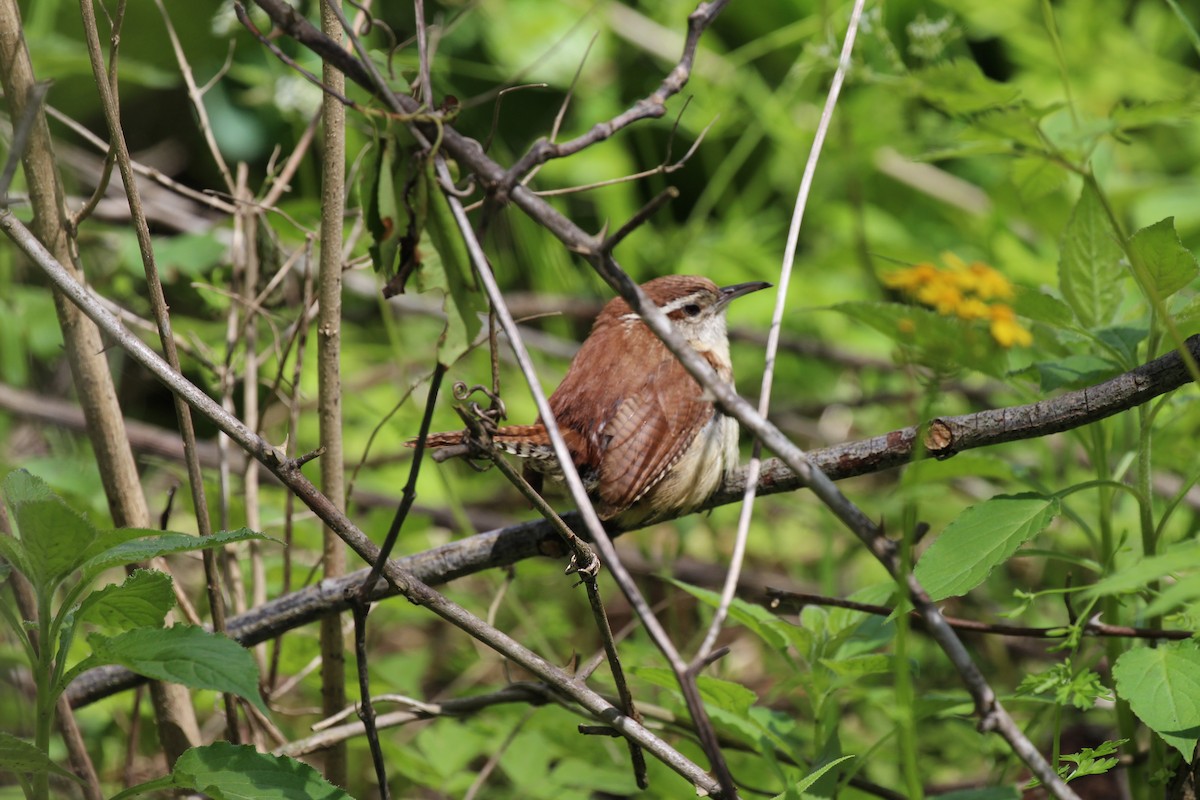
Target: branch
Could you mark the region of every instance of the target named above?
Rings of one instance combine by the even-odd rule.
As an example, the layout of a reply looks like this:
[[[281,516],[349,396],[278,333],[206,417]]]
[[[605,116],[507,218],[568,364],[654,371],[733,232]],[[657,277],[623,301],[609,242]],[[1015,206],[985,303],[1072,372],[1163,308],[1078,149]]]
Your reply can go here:
[[[169,365],[128,329],[58,262],[8,209],[0,209],[0,228],[54,284],[56,288],[138,363],[174,394],[211,421],[242,448],[276,475],[293,493],[366,562],[372,563],[379,557],[379,548],[300,472],[299,465],[247,427]],[[481,620],[436,591],[397,561],[388,561],[382,572],[388,584],[416,605],[423,606],[542,679],[642,747],[701,790],[715,795],[720,787],[704,771],[642,725],[626,716],[599,694],[574,680],[568,673]]]
[[[1042,436],[1089,424],[1186,385],[1192,380],[1178,352],[1174,351],[1103,383],[1038,403],[934,420],[930,427],[944,428],[958,448],[941,454],[925,447],[926,454],[948,457],[962,450]],[[566,554],[560,538],[546,521],[541,519],[496,529],[396,560],[398,565],[432,586],[537,556],[560,558]],[[228,633],[249,647],[328,615],[349,609],[341,593],[365,578],[368,570],[360,570],[341,579],[286,595],[228,621]],[[911,462],[918,429],[910,427],[865,440],[809,451],[809,459],[834,481],[879,472]],[[84,673],[67,690],[74,706],[82,705],[136,685],[143,680],[122,668],[106,667]],[[778,459],[765,460],[759,480],[759,494],[778,494],[804,488],[804,482]],[[698,512],[741,501],[745,484],[745,470],[735,473]],[[381,581],[370,597],[374,600],[395,594]],[[1017,421],[1017,427],[997,427],[985,432],[984,419],[995,427],[997,419]],[[1192,354],[1200,358],[1200,334],[1187,340]],[[563,514],[563,519],[579,530],[578,513]],[[1029,419],[1039,419],[1044,428],[1029,424]],[[1077,411],[1087,401],[1087,414]]]

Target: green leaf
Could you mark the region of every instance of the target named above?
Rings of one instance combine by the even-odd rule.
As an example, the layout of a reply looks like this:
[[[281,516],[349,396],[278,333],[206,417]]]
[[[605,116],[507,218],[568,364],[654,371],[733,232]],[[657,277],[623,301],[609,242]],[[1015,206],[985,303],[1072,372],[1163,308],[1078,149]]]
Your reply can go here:
[[[812,797],[803,793],[830,770],[840,764],[855,757],[852,755],[846,755],[829,762],[813,770],[788,791],[776,796],[774,800],[788,800],[798,796],[794,793],[799,792],[801,798]]]
[[[1020,800],[1021,794],[1013,787],[988,787],[986,788],[959,790],[937,795],[938,800]]]
[[[843,678],[857,678],[869,675],[887,673],[893,670],[894,662],[890,655],[878,653],[851,656],[843,658],[824,658],[818,661],[836,675]]]
[[[946,527],[918,562],[914,573],[934,601],[964,594],[984,581],[994,568],[1005,561],[1023,544],[1046,527],[1059,512],[1060,504],[1058,498],[1032,494],[998,496],[968,508]]]
[[[379,136],[364,166],[361,198],[366,226],[372,239],[369,249],[375,271],[389,279],[395,274],[401,234],[407,229],[408,222],[403,203],[398,204],[394,183],[394,175],[397,144],[390,136]]]
[[[1196,568],[1200,563],[1200,541],[1190,540],[1173,546],[1164,553],[1144,558],[1111,574],[1089,587],[1082,593],[1084,598],[1090,600],[1109,595],[1121,594],[1144,589],[1149,583],[1170,574],[1183,570]]]
[[[754,692],[739,684],[709,676],[702,675],[697,677],[697,683],[702,699],[706,704],[729,712],[743,718],[747,716],[751,707],[757,701],[757,696]],[[630,670],[639,678],[659,687],[679,691],[678,681],[672,671],[664,668],[644,667],[635,667]]]
[[[8,772],[20,775],[37,774],[49,772],[68,778],[82,784],[83,782],[73,773],[63,768],[53,761],[32,743],[4,732],[0,732],[0,773]]]
[[[84,552],[98,535],[90,522],[55,495],[48,499],[24,502],[17,506],[14,513],[30,571],[29,578],[40,589],[51,589],[81,565]]]
[[[862,322],[889,337],[908,352],[913,360],[944,373],[956,373],[969,368],[994,376],[1003,376],[1007,369],[1007,356],[991,337],[985,325],[940,315],[929,309],[896,303],[874,302],[850,302],[834,305],[833,309]]]
[[[122,542],[88,559],[81,567],[85,578],[89,580],[108,568],[145,561],[163,555],[213,548],[236,542],[255,540],[276,541],[265,535],[245,528],[231,531],[222,531],[207,537],[203,537],[179,533],[165,533]]]
[[[1178,749],[1186,760],[1190,762],[1200,735],[1200,650],[1194,642],[1180,642],[1125,651],[1115,662],[1112,669],[1118,695],[1128,701],[1135,714],[1169,744]]]
[[[729,607],[728,618],[741,625],[757,635],[767,644],[777,651],[786,651],[789,643],[800,646],[800,640],[806,638],[804,632],[763,607],[734,597]],[[719,593],[670,578],[665,578],[668,582],[691,595],[712,608],[717,608],[720,602]]]
[[[1199,269],[1194,255],[1184,247],[1175,230],[1173,217],[1169,217],[1136,232],[1129,241],[1130,250],[1151,290],[1158,299],[1165,299],[1195,279]]]
[[[1067,173],[1061,166],[1045,158],[1030,156],[1015,159],[1013,163],[1013,180],[1023,201],[1032,202],[1056,190],[1066,181]]]
[[[55,495],[49,486],[40,478],[23,469],[19,469],[11,472],[6,476],[0,488],[10,508],[14,510],[21,504],[52,499]]]
[[[1124,273],[1121,263],[1121,250],[1096,190],[1086,182],[1079,199],[1065,228],[1060,248],[1059,279],[1060,291],[1082,325],[1089,327],[1107,324],[1113,319],[1122,298],[1121,278]]]
[[[1073,315],[1071,307],[1056,297],[1036,289],[1017,285],[1013,309],[1018,315],[1031,320],[1056,327],[1061,327],[1072,319]]]
[[[1167,587],[1145,608],[1144,615],[1150,617],[1165,615],[1194,601],[1200,597],[1200,574],[1191,574],[1179,578]]]
[[[176,604],[171,578],[162,572],[150,570],[136,570],[120,585],[111,585],[89,594],[81,604],[76,616],[79,622],[90,622],[100,626],[112,634],[143,627],[162,628],[167,614]]]
[[[183,684],[191,688],[234,693],[246,699],[263,712],[268,713],[259,691],[259,673],[257,664],[249,651],[227,636],[216,634],[195,626],[176,625],[169,628],[140,628],[110,637],[94,634],[88,637],[96,664],[118,664],[149,678]]]
[[[439,258],[436,263],[428,258],[420,265],[424,285],[437,285],[446,290],[443,307],[448,321],[438,344],[438,362],[445,366],[451,365],[468,350],[483,326],[480,315],[487,310],[478,288],[466,246],[447,199],[434,178],[434,164],[430,161],[425,178],[429,185],[427,231]]]
[[[1041,388],[1045,392],[1051,392],[1061,388],[1079,388],[1105,380],[1121,372],[1120,368],[1105,358],[1088,354],[1071,355],[1058,361],[1039,362],[1028,368],[1036,372]]]
[[[985,76],[975,61],[968,59],[952,59],[915,72],[916,90],[919,95],[934,105],[949,113],[956,114],[970,114],[1013,104],[1017,100],[1019,92],[1011,87],[993,81]]]
[[[173,783],[178,788],[202,793],[216,800],[291,800],[296,797],[311,800],[352,800],[350,795],[327,781],[314,768],[297,760],[258,752],[251,745],[235,745],[225,742],[216,742],[209,745],[191,748],[182,754],[176,762],[172,773]]]

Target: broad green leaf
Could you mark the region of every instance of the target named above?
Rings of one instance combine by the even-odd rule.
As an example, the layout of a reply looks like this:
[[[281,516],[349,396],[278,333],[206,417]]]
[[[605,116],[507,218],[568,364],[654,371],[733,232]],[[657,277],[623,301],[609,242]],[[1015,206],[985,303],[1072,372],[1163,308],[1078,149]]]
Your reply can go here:
[[[291,758],[261,753],[249,745],[236,745],[225,742],[216,742],[209,745],[193,748],[183,753],[175,763],[172,776],[176,788],[203,793],[216,800],[291,800],[296,797],[311,800],[352,800],[350,795],[327,781],[311,766]]]
[[[1151,289],[1161,301],[1190,283],[1199,274],[1196,257],[1184,247],[1175,230],[1173,217],[1168,217],[1138,231],[1130,238],[1129,245],[1133,256],[1144,270],[1144,275]]]
[[[20,533],[21,543],[29,565],[31,581],[41,589],[51,589],[81,565],[84,552],[97,536],[96,531],[89,521],[55,495],[48,499],[25,502],[17,506],[14,513]]]
[[[1082,325],[1092,327],[1109,323],[1115,314],[1122,297],[1121,279],[1124,273],[1121,263],[1121,250],[1095,189],[1086,183],[1064,231],[1060,249],[1059,278],[1060,291]]]
[[[1135,714],[1169,744],[1177,748],[1186,760],[1191,761],[1200,733],[1200,650],[1194,642],[1181,642],[1160,645],[1154,648],[1145,647],[1127,651],[1118,658],[1112,669],[1118,695],[1128,701]]]
[[[916,92],[927,101],[952,114],[970,114],[1009,105],[1016,101],[1019,93],[1011,87],[991,80],[985,76],[975,61],[968,59],[953,59],[913,72]]]
[[[140,628],[110,637],[94,634],[87,638],[93,649],[94,664],[118,664],[149,678],[182,684],[191,688],[234,693],[246,699],[262,711],[268,713],[259,692],[259,673],[257,665],[249,651],[227,636],[216,634],[195,626],[177,625],[169,628]]]
[[[88,559],[81,567],[86,580],[109,568],[145,561],[155,557],[175,553],[214,548],[231,543],[253,540],[276,540],[246,528],[219,532],[207,537],[196,536],[180,533],[166,533],[122,542]]]
[[[1149,583],[1162,577],[1182,570],[1195,569],[1200,563],[1200,541],[1191,540],[1173,546],[1164,553],[1144,558],[1109,575],[1091,586],[1083,592],[1083,596],[1088,599],[1140,590],[1146,587]]]
[[[52,499],[55,495],[48,485],[40,478],[23,469],[19,469],[11,472],[6,476],[0,488],[9,507],[15,510],[19,505],[30,502]]]
[[[100,626],[110,633],[114,633],[143,627],[162,628],[167,614],[176,604],[171,578],[162,572],[150,570],[136,570],[120,585],[110,585],[88,595],[81,604],[76,616],[77,621],[93,623]]]
[[[1013,304],[1014,311],[1019,315],[1031,320],[1056,327],[1061,327],[1069,322],[1073,316],[1071,307],[1058,298],[1036,289],[1022,286],[1016,286],[1016,299]]]
[[[1173,611],[1200,598],[1200,574],[1191,574],[1179,578],[1173,583],[1164,589],[1146,608],[1144,613],[1146,617],[1152,617],[1164,615]]]
[[[937,538],[917,563],[914,573],[934,601],[964,594],[983,582],[994,568],[1005,561],[1024,543],[1047,527],[1059,511],[1060,504],[1057,498],[1033,494],[1021,494],[1009,496],[999,496],[965,509]]]
[[[1064,168],[1046,158],[1031,156],[1014,159],[1012,167],[1012,178],[1023,201],[1032,202],[1058,189],[1066,180],[1067,174]]]
[[[19,775],[36,774],[50,772],[83,783],[79,778],[53,761],[32,743],[4,732],[0,732],[0,773],[13,773]]]
[[[873,653],[841,658],[828,658],[820,659],[820,663],[827,667],[833,673],[844,678],[856,678],[874,674],[878,674],[890,672],[893,666],[893,657],[880,653]]]
[[[790,643],[800,646],[801,640],[807,638],[802,631],[765,608],[734,597],[728,610],[728,619],[745,627],[777,651],[785,651]],[[717,608],[720,602],[719,593],[691,585],[668,577],[668,582],[691,595],[712,608]]]
[[[777,795],[774,800],[787,800],[796,796],[795,792],[799,792],[802,799],[813,796],[805,794],[805,790],[811,787],[830,770],[842,763],[855,757],[852,755],[846,755],[829,762],[815,769],[798,782],[787,792]]]
[[[446,292],[443,307],[448,321],[438,344],[438,361],[445,366],[451,365],[468,350],[482,327],[480,314],[486,311],[486,306],[479,291],[465,243],[447,199],[434,178],[434,166],[432,162],[428,164],[425,178],[428,188],[428,204],[427,233],[439,257],[437,263],[427,259],[420,267],[422,272],[440,269],[440,275],[426,277],[422,280],[443,286]]]
[[[697,677],[697,683],[701,696],[705,703],[732,713],[744,718],[758,698],[756,694],[740,684],[708,676],[702,675]],[[645,667],[633,667],[630,671],[639,678],[657,686],[679,692],[678,682],[673,672],[665,668]]]

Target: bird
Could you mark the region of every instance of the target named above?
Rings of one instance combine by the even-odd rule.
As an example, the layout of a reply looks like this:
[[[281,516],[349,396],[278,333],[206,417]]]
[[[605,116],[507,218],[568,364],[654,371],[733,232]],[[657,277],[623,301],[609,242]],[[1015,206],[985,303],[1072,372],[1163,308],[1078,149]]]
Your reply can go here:
[[[710,397],[622,297],[613,298],[604,306],[549,402],[572,459],[600,518],[627,527],[694,510],[712,495],[738,463],[738,425],[712,402]],[[642,291],[666,316],[690,346],[709,362],[721,381],[732,384],[733,376],[725,313],[732,300],[772,286],[765,282],[750,282],[721,287],[705,276],[667,275],[641,284]],[[523,460],[526,476],[562,481],[562,470],[541,417],[532,425],[501,425],[491,436],[492,447]],[[464,444],[462,431],[430,434],[425,445],[433,449]]]

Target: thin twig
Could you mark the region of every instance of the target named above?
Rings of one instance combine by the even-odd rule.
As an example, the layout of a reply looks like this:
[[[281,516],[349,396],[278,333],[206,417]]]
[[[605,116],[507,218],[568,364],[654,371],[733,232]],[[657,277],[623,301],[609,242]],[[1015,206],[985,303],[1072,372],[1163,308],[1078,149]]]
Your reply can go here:
[[[807,605],[840,608],[886,617],[894,616],[896,609],[885,606],[820,595],[767,588],[766,595],[771,608],[795,612]],[[945,621],[954,629],[974,633],[1038,639],[1062,639],[1071,635],[1070,628],[1077,622],[1073,618],[1069,625],[1050,627],[1034,627],[992,623],[947,616]],[[1081,628],[1084,635],[1099,638],[1126,638],[1175,641],[1187,640],[1196,635],[1196,631],[1173,629],[1143,628],[1107,624],[1100,621],[1097,614],[1085,622]],[[924,622],[915,610],[908,613],[918,623]]]
[[[757,411],[765,419],[769,413],[772,388],[783,318],[787,307],[787,295],[793,270],[801,225],[824,142],[850,61],[865,0],[856,0],[849,21],[838,63],[814,137],[802,176],[789,228],[782,264],[777,282],[777,294],[764,357],[764,368]],[[756,439],[747,471],[745,491],[739,517],[733,552],[721,596],[705,637],[694,658],[693,666],[706,660],[712,651],[733,599],[741,572],[761,467],[762,442]]]
[[[170,316],[158,270],[149,231],[123,130],[117,99],[109,82],[100,43],[94,8],[91,0],[81,0],[80,8],[91,67],[110,135],[110,143],[126,192],[145,274],[147,288],[162,348],[168,365],[177,372],[180,368]],[[181,397],[174,395],[173,400],[184,444],[188,475],[198,533],[207,537],[212,533],[203,475],[196,450],[196,437],[190,409]],[[215,554],[207,547],[203,553],[207,588],[214,629],[223,633],[225,622],[225,606],[217,575]],[[230,742],[238,742],[236,701],[232,693],[225,693],[226,732]]]
[[[278,450],[248,428],[180,374],[129,331],[92,296],[91,291],[73,278],[10,211],[0,208],[0,228],[61,292],[133,359],[178,396],[211,421],[269,469],[364,560],[374,564],[380,549],[334,505]],[[706,772],[593,690],[574,681],[571,676],[500,631],[489,626],[429,586],[395,561],[389,561],[382,573],[388,582],[415,604],[423,606],[552,685],[600,719],[608,722],[701,790],[714,795],[721,788]]]

